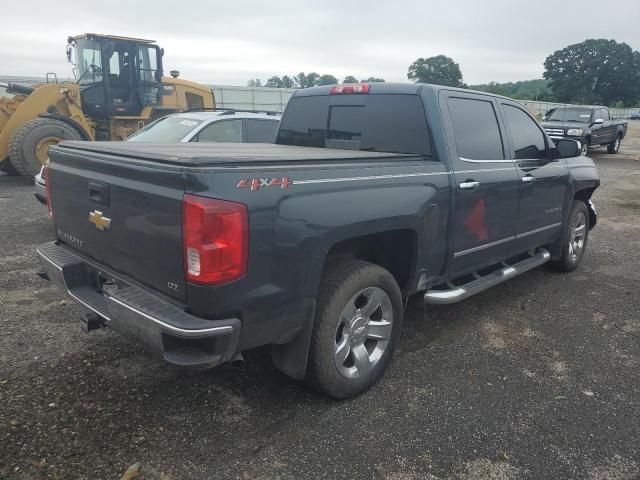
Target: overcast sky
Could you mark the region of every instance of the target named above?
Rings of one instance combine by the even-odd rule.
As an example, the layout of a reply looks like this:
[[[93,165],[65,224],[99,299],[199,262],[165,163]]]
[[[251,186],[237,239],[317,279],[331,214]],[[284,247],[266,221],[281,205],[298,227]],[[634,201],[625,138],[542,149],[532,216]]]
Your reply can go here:
[[[556,50],[588,38],[604,38],[627,42],[636,50],[640,49],[640,0],[618,0],[613,4],[606,0],[555,1],[543,0],[472,0],[314,1],[197,1],[93,1],[58,3],[51,0],[13,1],[0,9],[3,18],[0,34],[0,75],[42,76],[51,70],[61,76],[71,76],[71,66],[67,64],[64,51],[67,36],[87,32],[104,33],[155,39],[165,49],[164,70],[179,69],[183,78],[205,83],[243,85],[251,78],[266,80],[270,76],[313,71],[332,74],[342,79],[345,75],[382,77],[388,81],[407,81],[407,68],[416,58],[445,54],[459,63],[466,83],[504,82],[542,77],[544,58]]]

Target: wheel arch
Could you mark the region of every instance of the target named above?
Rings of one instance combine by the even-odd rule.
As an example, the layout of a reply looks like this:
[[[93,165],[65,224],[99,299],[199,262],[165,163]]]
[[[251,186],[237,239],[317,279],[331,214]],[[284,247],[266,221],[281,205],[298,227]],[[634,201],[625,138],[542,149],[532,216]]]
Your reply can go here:
[[[592,195],[597,187],[586,187],[576,191],[574,194],[574,200],[579,200],[586,204],[587,208],[589,212],[589,229],[593,228],[597,222],[597,214],[594,207],[590,201]]]
[[[389,271],[394,277],[405,296],[415,272],[418,239],[417,232],[409,228],[397,228],[351,237],[337,241],[328,249],[323,268],[331,262],[344,258],[351,258],[365,261],[379,266]]]
[[[82,139],[88,141],[92,140],[92,136],[84,129],[80,123],[69,117],[62,115],[54,113],[50,113],[46,112],[38,115],[39,118],[43,118],[54,119],[66,123],[72,127],[81,135]]]
[[[0,131],[0,160],[9,156],[9,144],[14,131],[27,122],[36,119],[52,109],[58,112],[62,112],[71,116],[75,115],[80,118],[84,118],[78,101],[70,99],[69,95],[75,99],[79,99],[79,85],[70,83],[53,83],[37,85],[31,94],[23,97]],[[59,116],[69,120],[69,116],[58,114]],[[89,134],[90,140],[93,135]]]
[[[418,234],[414,228],[397,226],[398,228],[376,231],[349,236],[335,237],[327,246],[323,255],[309,274],[314,278],[316,292],[320,285],[325,268],[333,262],[348,258],[363,260],[377,265],[388,270],[394,276],[404,298],[411,289],[411,285],[416,269],[418,238]],[[299,381],[305,377],[306,373],[313,321],[315,314],[315,300],[307,317],[304,321],[302,329],[290,342],[283,344],[274,344],[272,350],[272,360],[277,369],[283,373]]]

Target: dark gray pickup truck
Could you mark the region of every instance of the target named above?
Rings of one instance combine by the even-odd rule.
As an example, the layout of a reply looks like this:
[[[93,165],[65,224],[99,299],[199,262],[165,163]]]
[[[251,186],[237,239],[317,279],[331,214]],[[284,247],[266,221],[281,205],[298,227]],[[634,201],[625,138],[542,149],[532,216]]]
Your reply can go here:
[[[581,154],[586,156],[590,147],[606,146],[608,153],[613,154],[618,153],[622,140],[626,135],[628,124],[625,120],[611,120],[609,108],[602,106],[585,107],[575,106],[567,106],[552,109],[548,111],[542,124],[544,129],[554,141],[562,139],[573,139],[581,142]]]
[[[145,343],[174,365],[208,367],[241,358],[241,352],[262,345],[272,345],[274,363],[281,371],[339,399],[354,396],[371,386],[383,373],[398,342],[406,297],[421,291],[427,303],[445,304],[459,301],[549,261],[562,272],[577,268],[597,217],[589,198],[600,183],[594,161],[580,155],[578,142],[563,139],[555,145],[525,109],[510,99],[473,91],[418,84],[360,84],[298,90],[287,105],[275,144],[155,144],[103,142],[64,142],[50,150],[47,187],[57,239],[37,248],[45,273],[88,310],[83,319],[87,330],[105,326]]]

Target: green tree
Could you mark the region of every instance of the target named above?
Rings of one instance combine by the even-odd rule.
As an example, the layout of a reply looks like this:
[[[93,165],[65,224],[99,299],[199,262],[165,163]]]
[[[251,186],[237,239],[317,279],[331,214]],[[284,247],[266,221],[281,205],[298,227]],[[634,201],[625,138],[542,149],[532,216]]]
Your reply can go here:
[[[290,77],[286,75],[282,76],[284,77],[273,76],[268,79],[265,85],[266,87],[279,88],[294,88],[295,84],[294,80]]]
[[[307,88],[318,85],[318,82],[320,78],[320,74],[313,72],[306,74],[303,72],[299,72],[294,78],[296,88]]]
[[[358,79],[351,75],[349,75],[345,77],[342,82],[343,84],[350,83],[358,83]]]
[[[338,84],[339,82],[337,78],[335,76],[327,74],[324,74],[319,77],[316,85],[331,85]]]
[[[361,80],[361,83],[385,83],[385,80],[381,78],[371,77]]]
[[[513,82],[501,83],[491,82],[486,84],[472,85],[469,88],[510,97],[515,99],[526,100],[535,100],[552,102],[557,101],[549,85],[549,81],[544,79],[536,79]]]
[[[247,82],[247,86],[250,87],[258,87],[262,86],[261,81],[261,80],[257,78],[255,79],[251,79]]]
[[[463,77],[459,65],[452,59],[444,55],[439,55],[428,58],[419,58],[409,67],[407,77],[411,80],[418,83],[427,83],[457,87],[464,87],[465,85],[462,81]]]
[[[544,62],[545,71],[543,76],[550,81],[550,85],[558,100],[564,102],[592,104],[612,104],[619,101],[629,105],[640,97],[640,53],[631,49],[628,44],[604,39],[588,39],[581,43],[568,46],[553,53]]]
[[[282,88],[295,88],[295,80],[287,75],[284,75],[282,78]]]

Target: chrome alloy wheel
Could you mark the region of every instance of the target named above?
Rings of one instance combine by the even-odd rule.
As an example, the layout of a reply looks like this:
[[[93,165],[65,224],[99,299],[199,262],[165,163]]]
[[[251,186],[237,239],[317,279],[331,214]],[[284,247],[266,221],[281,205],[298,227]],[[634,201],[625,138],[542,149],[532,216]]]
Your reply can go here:
[[[583,212],[579,212],[576,216],[574,220],[569,238],[569,254],[571,261],[575,262],[581,254],[585,244],[586,228],[586,218]]]
[[[377,287],[369,287],[362,290],[352,297],[343,310],[336,330],[334,352],[334,361],[338,370],[343,376],[351,379],[366,376],[375,365],[379,362],[390,342],[393,324],[393,308],[390,298],[385,291]]]
[[[619,136],[617,136],[615,141],[614,144],[614,152],[618,152],[620,147],[621,141]]]

